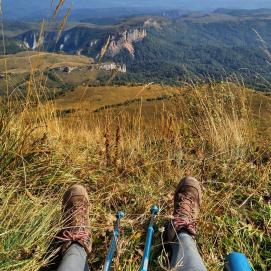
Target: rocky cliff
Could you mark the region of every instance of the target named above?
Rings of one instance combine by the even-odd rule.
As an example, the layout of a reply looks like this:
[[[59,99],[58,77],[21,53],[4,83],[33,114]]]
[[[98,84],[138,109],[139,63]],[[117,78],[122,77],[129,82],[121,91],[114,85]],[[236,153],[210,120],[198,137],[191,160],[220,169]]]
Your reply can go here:
[[[117,35],[112,36],[107,51],[107,55],[111,57],[113,57],[117,55],[121,50],[126,49],[130,54],[130,55],[134,56],[135,50],[133,44],[134,43],[140,41],[141,41],[147,36],[147,32],[146,29],[135,29],[131,30],[127,30]]]
[[[20,41],[20,47],[26,49],[33,49],[33,50],[37,49],[38,45],[39,33],[36,31],[29,31],[25,33],[20,35],[19,37]]]
[[[39,39],[39,31],[29,31],[16,37],[21,47],[22,48],[35,50],[45,45],[47,50],[62,51],[75,54],[90,54],[91,56],[99,58],[101,49],[104,45],[109,36],[110,38],[106,53],[107,57],[114,57],[119,54],[123,50],[127,50],[133,58],[135,52],[134,43],[141,41],[147,36],[147,29],[142,27],[140,28],[126,29],[126,30],[118,33],[110,31],[97,31],[97,30],[85,27],[77,27],[64,31],[58,42],[56,42],[56,32],[45,32],[43,39]]]

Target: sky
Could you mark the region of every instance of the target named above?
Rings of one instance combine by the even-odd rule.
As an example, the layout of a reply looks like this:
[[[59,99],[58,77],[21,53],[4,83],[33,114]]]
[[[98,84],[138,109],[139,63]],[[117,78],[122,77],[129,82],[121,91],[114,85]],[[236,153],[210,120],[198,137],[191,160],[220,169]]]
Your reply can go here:
[[[248,9],[263,8],[271,8],[271,0],[66,0],[66,6],[72,5],[74,9],[97,8],[123,7],[130,8],[136,7],[153,8],[173,9],[196,10],[213,10],[219,8],[236,8],[240,9],[244,8]],[[50,9],[51,0],[2,0],[3,4],[3,9],[7,17],[12,16],[21,17],[34,12],[39,11],[46,9]],[[60,0],[54,0],[55,4]]]

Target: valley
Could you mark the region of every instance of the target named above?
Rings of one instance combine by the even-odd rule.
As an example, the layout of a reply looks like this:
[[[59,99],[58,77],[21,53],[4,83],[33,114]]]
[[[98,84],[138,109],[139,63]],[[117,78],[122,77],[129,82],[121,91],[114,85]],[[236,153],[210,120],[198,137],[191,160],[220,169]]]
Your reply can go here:
[[[70,23],[57,39],[58,31],[48,30],[40,37],[39,24],[33,29],[35,23],[31,25],[32,29],[17,35],[9,36],[7,40],[11,45],[7,45],[7,51],[35,50],[53,52],[61,52],[72,55],[83,55],[93,58],[97,63],[102,56],[103,61],[111,61],[127,67],[127,74],[117,74],[112,81],[123,84],[134,81],[144,83],[151,82],[173,84],[191,80],[201,82],[212,80],[219,81],[228,79],[245,82],[249,86],[262,90],[268,90],[269,86],[264,83],[270,78],[269,56],[268,52],[271,45],[271,37],[269,29],[271,25],[271,11],[267,9],[251,11],[246,13],[241,10],[229,10],[219,9],[211,13],[180,13],[168,12],[157,15],[152,15],[120,17],[115,23],[111,24],[110,17],[105,17],[102,24],[93,21],[88,23],[88,19],[83,19],[84,22]],[[7,32],[14,31],[14,24],[11,24],[12,30],[6,29]]]

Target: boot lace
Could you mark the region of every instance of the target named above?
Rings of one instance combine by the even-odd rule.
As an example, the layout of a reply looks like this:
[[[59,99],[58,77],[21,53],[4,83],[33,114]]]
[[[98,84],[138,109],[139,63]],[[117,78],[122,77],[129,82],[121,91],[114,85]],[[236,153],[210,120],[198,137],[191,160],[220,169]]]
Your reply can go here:
[[[88,240],[89,236],[88,228],[85,224],[88,218],[87,215],[87,209],[88,207],[86,203],[79,202],[75,202],[65,213],[67,217],[67,220],[71,220],[71,226],[67,227],[64,227],[61,236],[57,236],[56,238],[64,242],[69,241],[75,242],[77,241],[84,240]]]
[[[89,238],[89,234],[85,231],[78,231],[68,230],[64,230],[62,234],[62,237],[58,236],[56,238],[64,242],[70,241],[74,242],[82,240],[87,240]]]
[[[178,208],[176,208],[175,215],[174,214],[173,224],[177,230],[183,229],[184,228],[185,229],[194,235],[196,234],[196,230],[197,222],[194,218],[195,210],[195,202],[193,196],[192,196],[188,194],[180,194],[179,197]]]

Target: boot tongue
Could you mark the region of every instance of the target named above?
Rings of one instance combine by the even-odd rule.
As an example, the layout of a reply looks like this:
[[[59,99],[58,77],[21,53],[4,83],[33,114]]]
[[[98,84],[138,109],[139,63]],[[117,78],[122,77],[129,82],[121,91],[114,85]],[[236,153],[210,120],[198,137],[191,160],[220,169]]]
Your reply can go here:
[[[186,186],[178,192],[178,194],[182,194],[187,195],[191,197],[195,200],[197,200],[198,196],[198,190],[195,188],[191,186]]]

